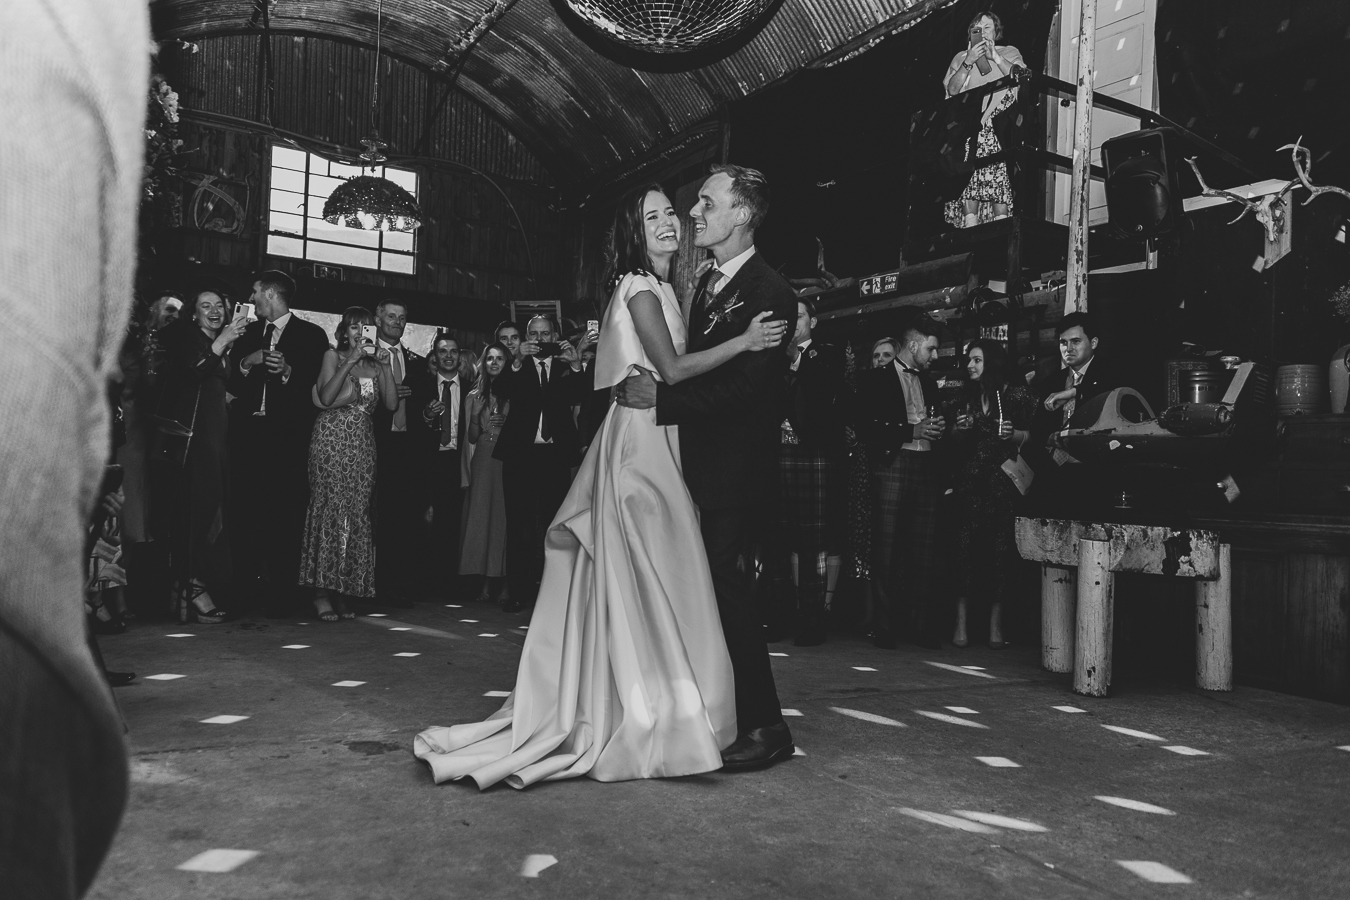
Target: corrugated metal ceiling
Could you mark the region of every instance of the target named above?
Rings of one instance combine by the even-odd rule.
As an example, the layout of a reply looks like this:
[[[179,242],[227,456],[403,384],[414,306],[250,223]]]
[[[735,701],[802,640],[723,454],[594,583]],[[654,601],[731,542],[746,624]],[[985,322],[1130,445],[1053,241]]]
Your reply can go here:
[[[955,0],[785,0],[761,32],[725,58],[689,72],[639,72],[597,53],[561,20],[549,0],[518,0],[482,38],[466,59],[456,87],[496,114],[542,161],[558,181],[582,186],[635,163],[655,146],[669,142],[715,112],[719,103],[742,98],[798,69],[840,58],[863,42],[904,26]],[[375,40],[375,5],[367,0],[153,0],[151,7],[157,37],[185,40],[258,31],[260,3],[268,3],[272,33],[324,36],[373,46]],[[455,43],[491,8],[491,0],[384,0],[383,50],[428,71],[442,62]],[[217,88],[252,95],[256,72],[251,66],[236,66],[239,82]]]

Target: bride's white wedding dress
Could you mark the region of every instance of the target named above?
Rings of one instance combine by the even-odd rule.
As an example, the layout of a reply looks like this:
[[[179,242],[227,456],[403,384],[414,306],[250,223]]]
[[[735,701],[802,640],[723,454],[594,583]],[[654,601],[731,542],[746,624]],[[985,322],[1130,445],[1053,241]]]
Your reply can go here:
[[[655,411],[612,406],[546,536],[546,566],[513,691],[500,710],[484,722],[427,729],[415,739],[415,754],[429,764],[437,783],[469,776],[483,789],[504,779],[517,789],[539,781],[585,776],[601,781],[688,775],[720,769],[720,751],[736,738],[734,683],[694,504],[682,478],[677,429],[656,425]],[[641,346],[627,302],[638,291],[649,290],[659,298],[677,353],[685,351],[686,331],[672,288],[650,276],[630,273],[619,285],[604,316],[596,362],[595,388],[617,385],[637,365],[655,369]]]

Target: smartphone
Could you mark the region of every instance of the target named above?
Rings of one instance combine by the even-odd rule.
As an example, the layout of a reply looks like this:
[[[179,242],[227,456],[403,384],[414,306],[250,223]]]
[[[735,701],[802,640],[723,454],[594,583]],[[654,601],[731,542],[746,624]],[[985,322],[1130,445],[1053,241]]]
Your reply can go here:
[[[537,357],[544,358],[555,357],[559,355],[561,351],[559,342],[541,342],[538,347]]]
[[[364,344],[375,345],[377,341],[377,337],[378,333],[377,326],[373,325],[362,325],[362,339]]]
[[[588,334],[598,335],[600,324],[598,320],[587,320],[586,326]]]
[[[256,319],[255,304],[244,302],[236,302],[234,309],[234,317],[237,318],[243,316],[245,321],[251,321]]]
[[[982,56],[976,61],[976,65],[982,76],[989,74],[992,68],[991,62],[986,57]],[[971,29],[971,45],[972,47],[979,43],[983,40],[983,33],[980,28],[975,27]]]

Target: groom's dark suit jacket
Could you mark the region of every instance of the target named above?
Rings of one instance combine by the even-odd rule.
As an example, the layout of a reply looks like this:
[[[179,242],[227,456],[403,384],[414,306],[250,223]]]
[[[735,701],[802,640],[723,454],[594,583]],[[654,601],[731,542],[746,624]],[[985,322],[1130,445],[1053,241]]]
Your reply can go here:
[[[777,458],[789,363],[784,345],[767,351],[743,353],[715,369],[675,385],[657,384],[657,424],[679,426],[683,474],[696,505],[711,509],[735,507],[769,501],[778,482]],[[752,317],[767,309],[791,325],[796,322],[797,300],[792,288],[756,252],[712,298],[706,297],[707,273],[700,283],[690,312],[687,352],[698,352],[743,333]]]

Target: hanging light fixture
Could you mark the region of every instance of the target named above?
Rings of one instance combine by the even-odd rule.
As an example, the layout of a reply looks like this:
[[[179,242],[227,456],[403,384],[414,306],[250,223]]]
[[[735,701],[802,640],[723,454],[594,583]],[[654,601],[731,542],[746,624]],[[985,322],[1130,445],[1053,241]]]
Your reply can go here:
[[[415,198],[404,188],[384,177],[363,174],[345,181],[336,188],[325,202],[322,217],[327,223],[364,230],[411,232],[421,225],[422,213]],[[382,21],[382,0],[377,0],[377,37],[372,98],[372,129],[370,137],[360,141],[364,149],[360,157],[373,171],[387,159],[383,152],[388,146],[379,138],[378,127],[379,89],[379,73]]]

